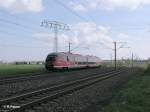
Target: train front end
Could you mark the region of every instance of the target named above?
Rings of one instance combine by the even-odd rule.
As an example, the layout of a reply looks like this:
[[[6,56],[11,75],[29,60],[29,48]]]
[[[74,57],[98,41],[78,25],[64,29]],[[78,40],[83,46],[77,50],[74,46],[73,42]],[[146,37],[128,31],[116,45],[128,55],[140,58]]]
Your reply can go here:
[[[46,59],[45,63],[45,67],[47,70],[51,70],[54,69],[54,65],[57,57],[57,54],[49,54]]]

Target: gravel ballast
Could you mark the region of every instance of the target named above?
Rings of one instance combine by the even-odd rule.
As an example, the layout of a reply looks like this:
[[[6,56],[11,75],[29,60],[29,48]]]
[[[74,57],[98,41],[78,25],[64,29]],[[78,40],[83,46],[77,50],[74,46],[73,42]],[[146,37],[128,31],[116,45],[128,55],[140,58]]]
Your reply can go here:
[[[134,71],[129,70],[125,72],[112,78],[105,80],[90,86],[72,93],[73,94],[66,95],[56,100],[48,102],[49,103],[43,104],[39,107],[35,108],[31,111],[40,112],[102,112],[102,106],[110,100],[115,92],[117,92],[121,86],[131,78]],[[30,112],[29,110],[26,112]]]
[[[84,77],[88,76],[86,75],[88,74],[92,74],[96,72],[102,72],[110,70],[108,69],[92,68],[94,69],[83,70],[70,72],[62,73],[63,74],[59,73],[56,73],[56,76],[53,75],[52,77],[41,78],[34,80],[29,80],[20,82],[16,82],[8,84],[0,85],[0,99],[1,99],[15,95],[16,95],[28,92],[32,90],[34,90],[42,88],[47,87],[65,82],[77,79]]]

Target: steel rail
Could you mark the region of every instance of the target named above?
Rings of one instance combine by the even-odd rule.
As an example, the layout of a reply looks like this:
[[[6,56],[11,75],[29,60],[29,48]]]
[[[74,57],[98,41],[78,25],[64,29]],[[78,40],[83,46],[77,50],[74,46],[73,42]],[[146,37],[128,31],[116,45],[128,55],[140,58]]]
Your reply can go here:
[[[50,77],[54,76],[52,77],[56,76],[55,77],[59,75],[59,72],[49,72],[47,73],[43,73],[45,74],[40,73],[36,73],[32,75],[28,75],[16,77],[13,77],[4,79],[0,79],[0,85],[11,83],[13,83],[16,82],[14,83],[19,82],[25,81],[29,80],[27,81],[32,80],[40,78]],[[78,73],[82,71],[71,71],[69,72],[63,72],[66,73],[72,73],[77,72]],[[83,69],[83,73],[85,70],[86,69]],[[50,73],[55,73],[53,74],[48,74]],[[55,74],[57,75],[54,75]]]
[[[31,79],[40,77],[44,77],[45,76],[45,77],[49,75],[48,73],[44,73],[45,74],[44,75],[40,75],[43,74],[43,73],[39,73],[39,74],[30,75],[26,76],[14,77],[3,79],[0,80],[0,85],[4,84],[11,83],[18,81],[21,81],[19,82],[24,81]]]
[[[10,105],[14,102],[28,98],[30,98],[31,96],[31,100],[33,95],[34,96],[36,96],[36,94],[38,98],[38,95],[42,94],[44,94],[44,97],[35,99],[33,98],[35,100],[31,101],[30,101],[26,103],[19,106],[19,108],[11,109],[9,110],[8,108],[8,112],[12,112],[12,111],[14,112],[23,110],[30,107],[38,104],[43,102],[47,100],[52,100],[58,97],[74,91],[77,90],[81,89],[89,85],[91,85],[102,80],[107,79],[109,78],[117,75],[124,71],[125,70],[118,70],[120,71],[115,72],[117,71],[108,72],[102,75],[103,74],[99,75],[98,73],[92,74],[96,76],[90,76],[86,78],[83,78],[78,80],[65,83],[61,84],[62,85],[53,86],[49,88],[43,89],[36,91],[25,94],[20,95],[18,96],[12,97],[2,100],[0,100],[1,108],[5,105]],[[46,91],[47,92],[49,91],[52,93],[50,94],[45,95]]]

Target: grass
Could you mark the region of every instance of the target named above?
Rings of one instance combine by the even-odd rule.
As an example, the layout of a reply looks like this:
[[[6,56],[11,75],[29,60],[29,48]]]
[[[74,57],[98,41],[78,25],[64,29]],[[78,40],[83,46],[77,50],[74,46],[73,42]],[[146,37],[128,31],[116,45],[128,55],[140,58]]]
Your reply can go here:
[[[47,72],[47,71],[44,66],[45,65],[22,65],[8,64],[0,64],[0,77],[7,77],[17,75],[17,76],[21,74],[36,73],[43,72]],[[56,70],[51,70],[54,72],[63,72],[61,73],[65,72],[74,71],[82,70],[82,68],[75,68],[77,69],[73,69],[65,70],[62,69],[58,70],[60,69]]]
[[[44,65],[20,65],[6,64],[1,64],[0,67],[0,77],[3,76],[8,76],[18,74],[33,73],[37,72],[41,72],[45,71]]]
[[[147,71],[141,74],[139,74],[132,80],[128,82],[122,90],[118,93],[116,95],[112,100],[108,106],[104,107],[104,112],[150,112],[150,67]]]

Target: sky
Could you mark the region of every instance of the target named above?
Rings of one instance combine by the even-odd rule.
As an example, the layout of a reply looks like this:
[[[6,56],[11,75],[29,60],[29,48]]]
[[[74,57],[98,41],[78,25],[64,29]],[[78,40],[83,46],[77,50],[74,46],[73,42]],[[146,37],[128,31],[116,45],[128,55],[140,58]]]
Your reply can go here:
[[[44,20],[49,21],[57,21],[66,25],[68,25],[70,30],[66,30],[58,29],[58,52],[68,52],[68,43],[71,42],[71,47],[72,53],[76,53],[84,55],[94,55],[99,57],[102,59],[109,59],[113,58],[114,52],[114,41],[118,42],[117,43],[117,59],[127,58],[131,58],[133,52],[135,58],[142,59],[146,59],[150,57],[150,51],[149,53],[150,45],[150,14],[149,16],[150,8],[150,0],[77,0],[14,0],[0,0],[0,61],[5,61],[9,62],[16,61],[43,61],[49,53],[54,52],[54,29],[49,27],[42,27],[41,24]]]

